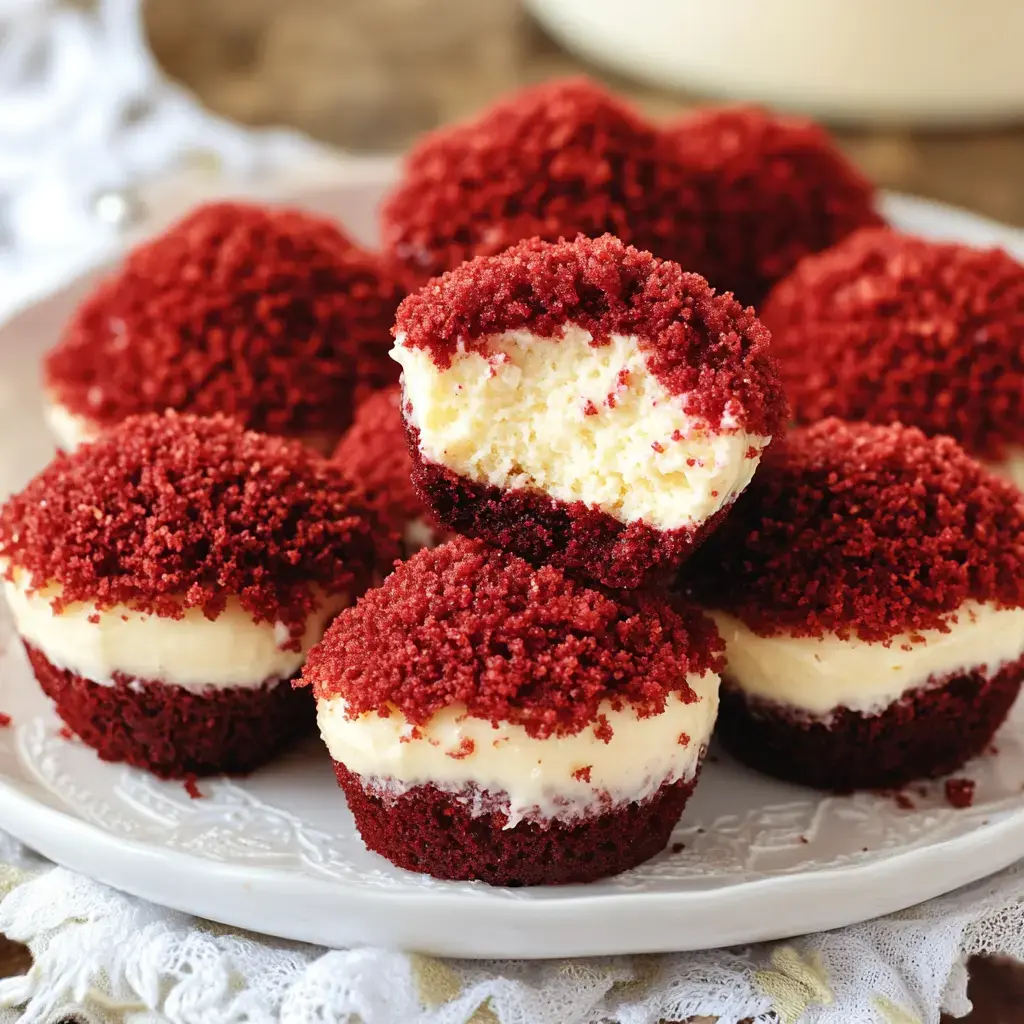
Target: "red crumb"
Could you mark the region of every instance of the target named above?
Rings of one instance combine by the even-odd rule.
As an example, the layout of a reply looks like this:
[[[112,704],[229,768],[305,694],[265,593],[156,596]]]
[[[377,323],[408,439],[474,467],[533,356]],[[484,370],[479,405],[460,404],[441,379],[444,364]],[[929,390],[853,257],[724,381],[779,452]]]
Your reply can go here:
[[[399,535],[411,521],[428,517],[428,513],[418,496],[410,477],[412,463],[406,442],[404,424],[401,412],[401,394],[398,388],[374,392],[358,405],[353,424],[342,438],[331,459],[353,480],[361,485],[390,528]]]
[[[629,703],[640,717],[662,713],[669,693],[689,703],[697,698],[686,682],[687,675],[720,670],[722,645],[712,622],[693,609],[647,593],[614,593],[575,582],[553,566],[533,567],[520,558],[462,537],[435,549],[422,551],[396,568],[383,584],[341,613],[308,658],[302,677],[319,699],[343,698],[351,718],[372,711],[387,715],[395,707],[412,723],[423,725],[440,709],[461,704],[472,717],[522,725],[531,737],[575,734],[590,726],[600,739],[610,738],[611,729],[600,708],[607,701],[615,708]]]
[[[591,783],[592,766],[588,765],[578,769],[572,773],[574,779],[587,783]]]
[[[685,849],[685,844],[681,842],[677,842],[671,845],[671,851],[673,854],[677,854]]]
[[[944,787],[945,799],[950,806],[959,809],[963,809],[972,806],[975,794],[976,784],[973,780],[965,778],[946,779]]]
[[[1001,250],[979,250],[955,243],[939,243],[880,229],[860,231],[833,249],[804,261],[772,294],[762,309],[798,420],[808,423],[827,416],[886,423],[898,421],[919,427],[928,434],[950,434],[975,456],[995,462],[1005,459],[1008,446],[1024,445],[1024,266]]]
[[[985,471],[949,438],[928,438],[915,428],[848,424],[828,419],[810,427],[793,429],[784,445],[774,446],[722,527],[711,536],[686,567],[680,582],[702,605],[731,612],[760,635],[820,636],[829,632],[875,642],[925,629],[947,630],[958,608],[970,600],[1014,608],[1024,607],[1024,500],[1012,485]]]
[[[198,787],[196,775],[188,774],[184,780],[184,789],[191,799],[202,799],[203,795]]]
[[[4,728],[9,727],[12,723],[12,719],[10,715],[6,713],[0,712],[0,728]]]
[[[526,89],[493,106],[473,122],[430,133],[407,155],[402,180],[384,203],[381,220],[382,246],[416,285],[479,255],[492,255],[524,239],[537,236],[553,241],[581,233],[592,237],[609,232],[636,246],[668,255],[696,250],[696,193],[686,183],[665,137],[606,90],[584,79],[568,79]]]
[[[459,747],[455,750],[447,752],[447,756],[459,760],[463,759],[473,754],[475,750],[475,743],[470,737],[463,737],[460,742]]]
[[[874,191],[870,183],[848,162],[823,129],[808,120],[784,118],[750,106],[703,110],[689,114],[667,129],[686,177],[701,197],[695,209],[703,215],[705,245],[688,260],[665,251],[691,269],[707,277],[719,291],[733,291],[744,303],[758,303],[773,284],[785,275],[804,255],[825,249],[859,228],[883,222],[874,208]]]
[[[73,731],[68,726],[62,726],[58,732],[59,737],[68,741],[74,739],[75,735]]]
[[[399,308],[395,328],[406,346],[428,350],[439,368],[446,369],[457,351],[487,352],[488,338],[503,331],[528,330],[543,338],[558,337],[569,322],[592,333],[595,345],[602,345],[614,334],[637,336],[649,370],[673,395],[686,395],[686,412],[704,418],[717,430],[727,412],[744,430],[761,435],[778,435],[787,416],[786,402],[769,349],[770,336],[751,309],[745,309],[729,295],[716,295],[705,279],[607,236],[550,244],[531,238],[498,255],[471,261],[407,298]]]
[[[915,806],[908,793],[901,789],[883,790],[879,791],[879,795],[891,798],[899,809],[904,810],[914,810]]]
[[[685,732],[681,732],[677,739],[677,744],[685,747],[690,744],[690,736]]]
[[[584,414],[587,416],[597,415],[599,411],[597,407],[591,399],[587,399],[584,409]]]
[[[651,447],[655,452],[660,453],[664,453],[665,449],[661,443],[655,441],[651,443]]]
[[[226,413],[251,428],[292,435],[342,431],[351,418],[354,393],[359,386],[383,387],[399,373],[389,356],[388,331],[402,293],[374,255],[357,247],[330,221],[298,211],[222,202],[200,207],[163,234],[129,252],[120,270],[100,284],[77,310],[58,345],[46,356],[46,387],[70,410],[106,427],[134,414],[172,408],[197,414]]]
[[[0,559],[7,560],[6,577],[27,572],[36,587],[55,582],[61,589],[51,602],[55,611],[80,600],[105,608],[120,604],[170,618],[180,618],[185,608],[198,607],[211,619],[223,612],[228,597],[236,597],[254,620],[285,623],[296,644],[317,601],[316,590],[331,594],[362,592],[375,572],[389,567],[397,551],[394,541],[380,528],[355,487],[337,468],[296,443],[245,431],[224,417],[201,418],[173,414],[133,417],[73,454],[60,454],[0,511]]]

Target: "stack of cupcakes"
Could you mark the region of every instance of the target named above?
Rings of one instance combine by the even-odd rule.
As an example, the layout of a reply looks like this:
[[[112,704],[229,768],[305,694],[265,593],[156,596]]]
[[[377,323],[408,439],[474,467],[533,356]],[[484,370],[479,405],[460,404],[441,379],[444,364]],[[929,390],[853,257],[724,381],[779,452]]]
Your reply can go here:
[[[785,404],[764,331],[752,312],[712,290],[704,279],[610,237],[581,238],[571,242],[526,241],[496,256],[474,258],[405,300],[397,315],[394,356],[403,366],[403,412],[417,494],[441,526],[461,536],[400,565],[384,584],[341,613],[310,655],[303,676],[316,695],[322,733],[364,842],[398,865],[443,877],[513,884],[582,882],[622,871],[662,850],[693,788],[716,720],[722,645],[712,621],[662,588],[742,493],[785,417]]]

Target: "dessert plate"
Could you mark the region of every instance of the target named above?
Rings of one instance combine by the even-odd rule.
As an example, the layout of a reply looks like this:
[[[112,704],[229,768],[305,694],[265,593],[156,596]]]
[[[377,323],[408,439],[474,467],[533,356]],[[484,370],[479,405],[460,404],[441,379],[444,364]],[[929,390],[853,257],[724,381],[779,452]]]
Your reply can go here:
[[[689,950],[785,937],[845,925],[900,909],[983,877],[1024,856],[1024,704],[999,734],[995,750],[960,773],[976,783],[974,806],[956,810],[946,802],[941,780],[888,795],[827,796],[762,777],[714,753],[667,851],[626,875],[586,886],[498,890],[476,883],[446,883],[402,871],[363,849],[323,748],[315,739],[246,778],[202,780],[191,793],[182,782],[161,782],[137,770],[101,763],[87,747],[67,735],[33,680],[4,608],[0,613],[0,709],[11,721],[0,733],[0,826],[56,862],[149,900],[230,925],[325,945],[375,944],[464,957],[529,958]],[[32,306],[0,329],[0,495],[20,487],[53,451],[40,413],[39,360],[89,282],[80,281]],[[883,202],[892,222],[911,231],[979,244],[1002,244],[1024,258],[1024,234],[952,209],[892,195]],[[288,201],[334,216],[365,240],[372,240],[373,211],[390,172],[373,164],[368,172],[328,191],[285,197]]]

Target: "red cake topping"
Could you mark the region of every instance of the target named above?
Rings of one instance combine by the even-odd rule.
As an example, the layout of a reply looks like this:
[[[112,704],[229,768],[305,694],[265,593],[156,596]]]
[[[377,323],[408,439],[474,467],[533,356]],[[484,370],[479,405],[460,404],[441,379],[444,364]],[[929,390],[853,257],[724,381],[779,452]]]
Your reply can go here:
[[[99,285],[77,311],[59,344],[48,355],[45,366],[48,389],[71,411],[105,427],[133,414],[175,409],[201,415],[227,413],[252,429],[292,435],[341,431],[351,419],[353,393],[360,385],[380,386],[394,380],[398,372],[389,357],[389,329],[402,292],[382,271],[377,258],[354,245],[330,222],[306,213],[229,203],[202,206],[168,231],[131,251],[120,270]]]
[[[924,629],[945,629],[952,614],[967,601],[993,603],[1001,607],[1024,607],[1024,500],[1014,487],[984,470],[948,437],[928,438],[916,428],[845,423],[832,419],[792,431],[783,445],[772,448],[730,516],[685,568],[681,583],[705,606],[734,614],[759,635],[821,636],[829,632],[875,642]]]
[[[350,478],[360,484],[393,530],[400,533],[409,522],[429,516],[411,481],[412,462],[407,446],[400,405],[401,397],[400,388],[377,391],[359,404],[353,423],[340,442],[333,456],[333,461],[343,469]]]
[[[106,609],[117,604],[171,618],[180,618],[185,608],[198,607],[211,619],[224,609],[227,597],[235,596],[256,621],[283,622],[297,639],[317,601],[316,590],[331,594],[359,594],[396,555],[395,542],[373,519],[354,485],[337,468],[296,443],[244,431],[225,417],[198,418],[171,413],[130,418],[100,439],[70,455],[60,454],[0,511],[0,553],[10,580],[16,571],[28,572],[35,587],[55,583],[61,587],[54,609],[82,600]]]
[[[706,222],[706,248],[687,263],[682,255],[676,257],[689,269],[705,275],[717,289],[733,291],[744,302],[758,303],[773,284],[785,275],[804,255],[827,248],[858,228],[883,223],[874,206],[874,189],[845,158],[824,131],[812,122],[778,117],[755,107],[737,107],[698,111],[685,117],[667,130],[688,180],[700,196],[696,209]]]
[[[978,457],[997,462],[1006,456],[1006,444],[1024,445],[1024,267],[1004,252],[922,240],[883,229],[859,232],[829,251],[807,258],[773,291],[763,309],[796,416],[804,423],[832,415],[848,419],[914,424],[929,434],[948,433]]]
[[[489,337],[507,331],[528,330],[544,338],[559,336],[568,322],[590,331],[597,345],[606,342],[611,334],[636,335],[649,369],[671,393],[688,395],[686,411],[719,427],[727,413],[745,430],[760,435],[778,435],[786,414],[785,399],[769,349],[769,334],[750,309],[745,309],[729,295],[717,295],[704,279],[607,235],[595,240],[578,236],[574,242],[545,243],[531,238],[499,255],[475,259],[407,298],[398,309],[395,332],[405,334],[404,345],[428,350],[439,367],[446,368],[458,350],[486,352]]]
[[[582,233],[591,237],[610,232],[635,245],[666,255],[699,249],[699,242],[688,240],[696,220],[685,214],[695,207],[695,198],[671,157],[671,149],[658,131],[602,88],[582,78],[549,83],[524,90],[492,107],[473,123],[446,128],[428,135],[407,157],[403,179],[385,203],[382,215],[383,244],[417,285],[476,256],[493,254],[534,235],[552,241]]]
[[[399,566],[385,582],[341,614],[309,657],[302,677],[318,698],[343,698],[352,717],[373,710],[386,717],[396,707],[412,724],[423,725],[442,708],[464,704],[470,716],[522,725],[529,735],[540,738],[577,733],[590,725],[611,733],[598,707],[605,701],[633,705],[641,717],[662,713],[667,695],[674,693],[688,703],[697,699],[685,676],[721,670],[721,642],[712,623],[697,611],[648,594],[608,592],[576,583],[551,566],[536,568],[515,556],[463,537],[435,549],[423,551]]]

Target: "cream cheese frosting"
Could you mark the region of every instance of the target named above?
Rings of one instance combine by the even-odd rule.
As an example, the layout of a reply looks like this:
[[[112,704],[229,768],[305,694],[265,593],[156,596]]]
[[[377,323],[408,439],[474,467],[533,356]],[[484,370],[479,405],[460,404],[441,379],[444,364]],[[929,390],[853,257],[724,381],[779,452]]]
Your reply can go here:
[[[999,462],[986,462],[985,464],[988,469],[1011,482],[1019,489],[1024,490],[1024,448],[1017,446],[1009,446],[1005,458]]]
[[[68,452],[72,452],[81,445],[97,438],[101,432],[98,426],[85,417],[72,413],[64,406],[48,395],[44,400],[43,411],[44,417],[51,434],[61,449]]]
[[[562,502],[582,502],[625,524],[641,520],[657,529],[670,530],[697,526],[733,500],[748,484],[770,438],[749,434],[736,425],[736,412],[718,429],[685,412],[685,396],[672,395],[648,369],[636,338],[613,334],[606,344],[593,345],[591,333],[570,323],[561,338],[543,338],[521,330],[490,338],[487,354],[463,351],[445,371],[436,366],[429,351],[406,347],[400,333],[391,355],[402,365],[404,395],[411,408],[411,422],[418,430],[421,456],[472,481],[502,489],[536,489]]]
[[[960,608],[947,633],[936,629],[895,636],[887,643],[865,641],[853,636],[843,640],[831,633],[822,637],[759,636],[733,616],[719,611],[709,611],[726,643],[727,680],[748,695],[790,706],[812,716],[824,717],[841,706],[863,714],[879,713],[906,693],[952,675],[985,666],[989,676],[1024,654],[1024,609],[1000,608],[993,604],[970,602]]]
[[[217,619],[208,619],[199,608],[188,608],[180,620],[138,612],[122,605],[100,611],[88,603],[73,603],[55,614],[50,602],[60,589],[50,585],[30,594],[24,577],[4,582],[5,595],[20,635],[59,669],[72,671],[100,685],[112,685],[115,672],[144,681],[156,681],[198,692],[212,688],[254,687],[293,676],[300,668],[310,647],[320,640],[330,619],[349,602],[339,595],[325,600],[308,621],[299,652],[281,648],[290,638],[285,625],[255,621],[233,597]]]
[[[466,716],[462,707],[454,706],[436,713],[427,724],[416,729],[396,708],[387,718],[371,711],[350,719],[343,698],[318,700],[318,718],[321,734],[332,758],[359,776],[371,790],[396,796],[418,785],[431,784],[469,803],[474,814],[487,813],[478,796],[483,792],[507,801],[508,829],[527,817],[568,820],[592,813],[596,805],[616,806],[649,798],[665,783],[694,778],[717,715],[719,678],[711,673],[686,677],[698,700],[688,703],[671,694],[662,713],[640,719],[630,705],[615,711],[608,702],[601,708],[613,732],[607,743],[588,728],[576,734],[542,739],[530,737],[523,726]]]

